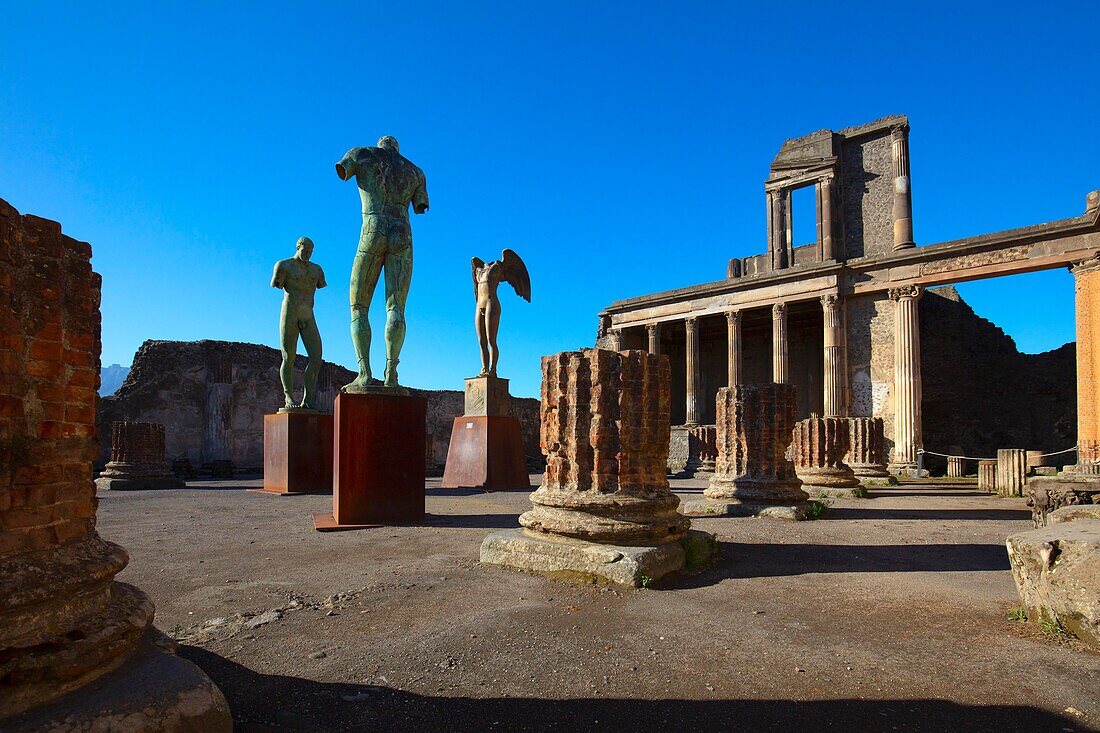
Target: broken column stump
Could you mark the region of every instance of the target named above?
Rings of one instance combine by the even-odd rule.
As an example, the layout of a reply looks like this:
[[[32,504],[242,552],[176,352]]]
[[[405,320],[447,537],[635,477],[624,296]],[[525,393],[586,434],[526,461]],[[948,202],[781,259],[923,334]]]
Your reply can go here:
[[[1022,449],[998,449],[997,454],[996,486],[998,494],[1003,497],[1020,497],[1024,495],[1027,471],[1026,462],[1026,451]]]
[[[967,462],[965,458],[957,456],[949,456],[947,460],[947,476],[954,478],[961,478],[966,476]]]
[[[530,487],[530,480],[527,470],[520,421],[511,414],[508,380],[491,376],[466,378],[464,414],[454,419],[441,488],[471,488],[489,491]]]
[[[978,465],[978,490],[992,493],[996,492],[996,483],[997,461],[992,459],[980,459]]]
[[[849,439],[849,449],[845,460],[863,486],[897,485],[898,481],[887,469],[883,419],[874,417],[850,417],[845,419],[848,425]]]
[[[175,475],[166,461],[164,425],[144,422],[113,422],[111,426],[112,434],[112,444],[110,460],[95,483],[97,488],[103,490],[131,490],[183,488],[186,483]]]
[[[718,456],[715,473],[704,493],[705,499],[686,502],[681,512],[689,516],[763,516],[800,520],[808,517],[808,496],[795,472],[795,466],[784,454],[791,443],[796,411],[795,389],[793,385],[773,383],[743,384],[719,389],[717,397],[717,430]]]
[[[792,435],[792,445],[796,474],[802,482],[802,489],[811,496],[852,497],[866,495],[858,479],[851,468],[843,461],[843,456],[848,452],[849,428],[846,419],[833,417],[812,417],[796,423]]]
[[[97,503],[91,465],[98,451],[95,416],[100,364],[100,276],[92,271],[90,246],[63,235],[58,223],[21,214],[0,200],[0,302],[0,729],[12,733],[52,730],[229,731],[233,727],[226,699],[195,665],[163,649],[162,635],[151,626],[155,608],[146,593],[114,578],[130,561],[124,548],[101,539],[95,528]]]
[[[542,484],[531,496],[532,509],[519,517],[523,528],[496,532],[483,540],[481,562],[528,570],[595,578],[637,587],[686,566],[688,546],[694,558],[703,547],[708,556],[714,540],[709,534],[689,530],[691,521],[675,512],[680,499],[670,492],[666,472],[669,438],[669,394],[670,370],[667,357],[640,351],[615,352],[601,349],[585,349],[542,358],[541,444],[547,459]]]

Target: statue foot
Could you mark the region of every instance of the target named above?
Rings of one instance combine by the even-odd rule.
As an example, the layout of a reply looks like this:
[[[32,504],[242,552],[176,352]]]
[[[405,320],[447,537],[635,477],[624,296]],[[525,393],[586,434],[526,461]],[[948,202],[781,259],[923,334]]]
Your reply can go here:
[[[283,409],[293,409],[296,405],[292,397],[288,393],[285,397],[285,401]]]
[[[362,389],[367,387],[378,386],[383,383],[379,380],[374,378],[369,375],[360,374],[355,380],[343,387],[343,391],[354,391],[358,389]]]
[[[385,381],[384,383],[386,387],[398,387],[398,376],[396,367],[398,362],[395,360],[388,360],[385,370]]]

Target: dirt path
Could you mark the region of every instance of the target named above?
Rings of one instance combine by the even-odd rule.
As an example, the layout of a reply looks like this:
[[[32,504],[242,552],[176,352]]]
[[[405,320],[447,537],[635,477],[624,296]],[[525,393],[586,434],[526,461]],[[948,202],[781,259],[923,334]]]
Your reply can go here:
[[[313,531],[308,513],[330,507],[330,497],[276,497],[244,492],[259,481],[195,482],[186,490],[100,494],[99,532],[130,550],[132,564],[119,577],[146,590],[158,605],[157,625],[183,641],[182,653],[205,669],[229,697],[240,731],[795,730],[1085,731],[1100,725],[1100,656],[1006,619],[1006,608],[1018,603],[1004,548],[1005,536],[1031,527],[1024,502],[988,497],[967,486],[907,485],[876,493],[868,500],[837,501],[824,520],[798,523],[752,519],[701,519],[694,526],[719,535],[721,556],[707,571],[638,591],[572,584],[477,564],[479,542],[493,529],[517,526],[516,516],[529,506],[526,491],[487,494],[446,491],[429,482],[428,521],[422,526],[323,534]],[[682,498],[699,495],[703,482],[673,481]]]

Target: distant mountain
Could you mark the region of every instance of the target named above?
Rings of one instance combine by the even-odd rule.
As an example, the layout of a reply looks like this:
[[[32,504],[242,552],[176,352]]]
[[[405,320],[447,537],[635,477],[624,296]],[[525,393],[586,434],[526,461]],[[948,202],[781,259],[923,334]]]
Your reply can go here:
[[[118,364],[114,364],[101,368],[101,384],[99,390],[100,396],[108,396],[114,394],[123,383],[127,377],[130,371],[130,367],[122,366]]]

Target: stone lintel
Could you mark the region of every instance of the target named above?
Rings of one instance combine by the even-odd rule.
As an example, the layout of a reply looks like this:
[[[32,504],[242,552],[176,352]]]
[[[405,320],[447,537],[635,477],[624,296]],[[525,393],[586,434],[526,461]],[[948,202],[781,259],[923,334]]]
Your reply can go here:
[[[624,546],[593,543],[519,529],[509,529],[492,533],[483,540],[480,552],[480,562],[547,574],[596,579],[617,584],[639,587],[670,573],[684,569],[687,558],[683,544],[679,540],[651,546]],[[696,530],[688,530],[684,540],[702,546],[713,546],[714,540],[710,534]]]

